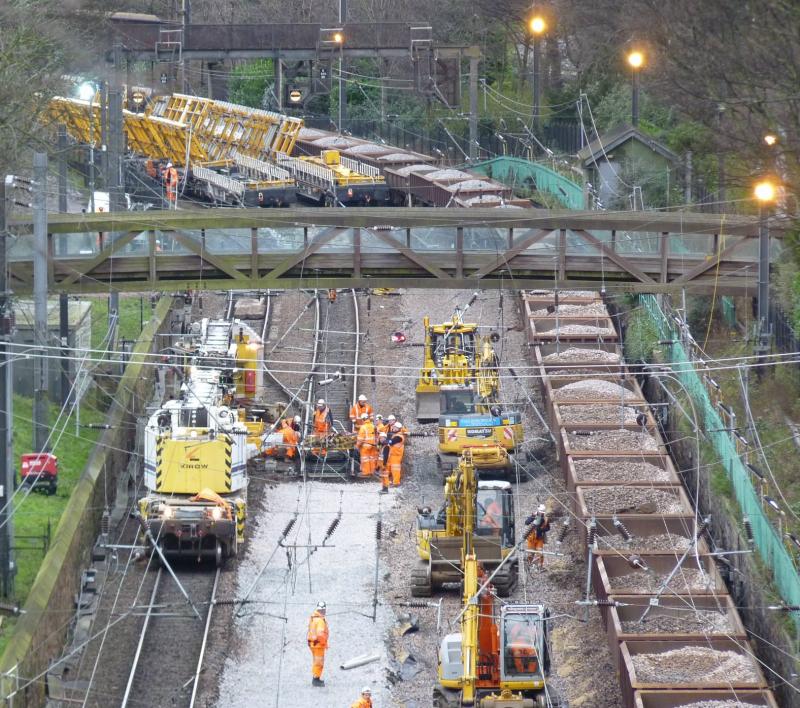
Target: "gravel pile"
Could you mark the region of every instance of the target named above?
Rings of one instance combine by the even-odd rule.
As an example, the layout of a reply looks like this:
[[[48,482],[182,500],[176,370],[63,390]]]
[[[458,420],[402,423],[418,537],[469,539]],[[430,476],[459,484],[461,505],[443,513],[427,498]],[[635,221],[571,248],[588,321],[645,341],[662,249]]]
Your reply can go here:
[[[597,422],[604,423],[611,421],[635,425],[638,411],[634,408],[628,406],[610,405],[567,405],[558,407],[563,422],[569,424],[576,424]]]
[[[663,533],[643,536],[635,536],[629,540],[624,539],[621,535],[615,534],[596,537],[599,549],[650,551],[685,551],[691,545],[688,537],[670,533]]]
[[[623,575],[609,577],[610,586],[612,590],[632,590],[638,593],[656,593],[669,574],[643,570],[639,569]],[[687,568],[679,571],[669,583],[668,590],[678,594],[690,594],[694,592],[705,591],[714,589],[712,579],[706,574],[701,572],[696,568]]]
[[[705,700],[697,702],[693,702],[688,704],[682,704],[677,708],[763,708],[763,704],[758,704],[744,703],[736,699],[724,700]]]
[[[550,363],[590,362],[612,363],[620,363],[620,356],[614,352],[610,352],[600,349],[584,349],[576,347],[571,347],[563,351],[550,354],[543,357],[543,363]]]
[[[554,391],[552,398],[556,401],[604,400],[608,399],[615,400],[633,399],[637,396],[625,387],[605,380],[588,379],[570,383]]]
[[[551,312],[546,308],[538,309],[532,312],[530,316],[537,317],[553,317],[558,316],[581,317],[592,317],[597,316],[608,317],[608,311],[605,305],[601,302],[596,302],[585,305],[571,304],[566,304],[560,305]]]
[[[702,647],[689,646],[660,653],[649,653],[633,655],[632,659],[636,674],[637,681],[652,683],[690,683],[694,682],[709,683],[720,681],[726,683],[751,683],[759,681],[759,677],[749,656],[731,651]]]
[[[587,510],[593,514],[677,514],[685,510],[680,497],[676,494],[666,490],[642,487],[619,486],[621,487],[597,487],[583,488],[583,497]]]
[[[682,633],[717,634],[728,633],[734,629],[727,613],[711,610],[701,610],[680,610],[666,614],[655,614],[651,613],[642,621],[634,620],[621,622],[623,632],[640,634],[645,633],[663,634]]]
[[[586,434],[579,434],[572,432],[567,434],[571,451],[601,451],[612,452],[627,451],[654,452],[658,451],[658,444],[654,437],[648,433],[628,430],[608,430],[604,431],[591,431]]]
[[[634,482],[646,480],[653,483],[670,481],[670,472],[651,463],[638,460],[605,460],[601,458],[573,459],[577,481],[609,482]]]
[[[599,299],[600,295],[597,291],[577,290],[559,290],[558,294],[560,298],[576,297],[585,298],[592,298]],[[536,289],[527,291],[526,294],[536,296],[548,296],[555,297],[555,291],[547,289]]]
[[[536,330],[537,334],[545,334],[552,335],[556,334],[563,335],[594,335],[600,337],[607,337],[615,334],[615,330],[610,327],[601,327],[592,325],[572,324],[568,324],[544,330]]]

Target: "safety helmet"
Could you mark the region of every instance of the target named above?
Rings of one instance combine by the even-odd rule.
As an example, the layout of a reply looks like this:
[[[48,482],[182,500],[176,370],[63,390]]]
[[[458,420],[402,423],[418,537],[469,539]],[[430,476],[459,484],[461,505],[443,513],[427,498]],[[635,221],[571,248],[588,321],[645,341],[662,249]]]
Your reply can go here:
[[[325,611],[326,609],[326,603],[323,601],[319,601],[316,606],[316,609],[320,611]]]
[[[396,421],[396,417],[392,414],[390,414],[387,419],[389,422],[393,422]]]
[[[392,429],[397,431],[402,430],[402,425],[400,422],[396,422],[392,427]]]
[[[365,695],[369,696],[371,695],[371,691],[370,687],[366,686],[364,687],[363,687],[361,691],[361,695]]]
[[[367,413],[364,413],[360,415],[361,420],[367,420],[369,417]]]
[[[302,420],[300,416],[299,415],[295,415],[293,420],[294,420],[295,423],[300,423]]]
[[[540,504],[538,507],[537,511],[540,513],[545,513],[546,511],[546,507],[544,504]]]
[[[317,405],[323,406],[325,405],[325,401],[324,399],[320,399],[317,401]]]
[[[375,418],[381,420],[383,419],[383,416],[380,414],[376,414]]]
[[[365,402],[367,401],[367,397],[363,394],[362,394],[358,396],[358,401],[361,402]]]
[[[167,168],[171,168],[173,167],[173,163],[171,161],[169,162],[168,162],[166,166]]]

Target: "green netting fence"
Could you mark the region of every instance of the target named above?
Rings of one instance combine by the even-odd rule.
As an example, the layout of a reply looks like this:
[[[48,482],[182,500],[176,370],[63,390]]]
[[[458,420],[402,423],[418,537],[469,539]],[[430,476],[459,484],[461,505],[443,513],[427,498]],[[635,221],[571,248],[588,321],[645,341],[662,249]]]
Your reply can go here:
[[[733,487],[736,499],[743,514],[749,517],[753,531],[755,545],[762,560],[771,572],[776,587],[784,603],[791,606],[800,606],[800,575],[791,555],[785,546],[779,534],[766,515],[749,473],[712,401],[694,364],[679,340],[679,336],[672,323],[661,309],[655,296],[642,294],[640,301],[659,329],[660,339],[672,343],[666,348],[672,370],[693,400],[702,427],[713,446]],[[792,615],[800,630],[800,612]]]

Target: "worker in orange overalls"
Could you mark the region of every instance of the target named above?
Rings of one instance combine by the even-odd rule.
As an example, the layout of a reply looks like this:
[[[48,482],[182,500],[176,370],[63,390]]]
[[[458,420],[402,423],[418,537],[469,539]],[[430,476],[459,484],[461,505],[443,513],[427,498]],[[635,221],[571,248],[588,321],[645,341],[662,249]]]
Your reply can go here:
[[[315,408],[313,416],[313,430],[314,434],[323,436],[328,434],[331,430],[333,421],[331,411],[324,399],[319,399]]]
[[[368,419],[373,415],[373,408],[368,402],[367,397],[363,394],[361,394],[351,408],[349,416],[353,427],[353,432],[358,432],[360,426],[365,414]]]
[[[386,432],[378,432],[378,458],[377,467],[379,476],[381,480],[381,488],[380,493],[385,494],[389,492],[389,468],[386,462],[388,449],[387,441],[388,437]]]
[[[536,514],[531,515],[525,520],[526,525],[531,527],[527,537],[527,546],[530,551],[540,551],[537,553],[528,553],[528,563],[534,565],[540,570],[544,570],[544,556],[543,549],[546,542],[547,533],[550,529],[550,521],[544,504],[539,504]]]
[[[178,174],[172,163],[173,162],[168,162],[164,171],[163,176],[165,185],[168,208],[177,208],[177,200]]]
[[[390,428],[390,423],[384,420],[382,414],[375,414],[375,424],[376,430],[380,436],[381,433],[388,433]]]
[[[392,484],[396,487],[400,485],[402,474],[402,462],[404,454],[404,450],[405,436],[402,432],[402,424],[396,421],[392,427],[390,436],[387,437],[386,445],[383,450],[383,459],[388,475],[391,475]]]
[[[301,421],[300,417],[296,416],[294,421],[285,418],[281,429],[282,435],[282,442],[284,449],[284,454],[288,459],[293,460],[298,456],[298,447],[300,439],[299,428]]]
[[[486,502],[482,507],[483,515],[480,522],[480,527],[498,530],[502,529],[502,508],[497,497],[486,500]]]
[[[321,687],[325,685],[321,678],[324,667],[325,652],[328,647],[329,630],[326,618],[326,603],[323,601],[318,602],[315,610],[310,617],[308,626],[307,641],[312,654],[312,686],[316,686]]]
[[[329,303],[334,303],[337,297],[337,290],[334,288],[328,290],[328,295]]]
[[[361,413],[361,424],[358,430],[358,434],[356,444],[360,457],[360,469],[362,477],[366,477],[373,476],[377,468],[378,452],[378,445],[377,435],[374,424],[370,419],[367,413]]]
[[[371,698],[371,690],[368,686],[361,689],[361,695],[359,699],[351,704],[350,708],[373,708],[373,704]]]
[[[538,669],[538,659],[535,647],[535,628],[523,622],[515,622],[509,627],[508,638],[508,648],[513,660],[515,669],[517,674],[535,674]]]

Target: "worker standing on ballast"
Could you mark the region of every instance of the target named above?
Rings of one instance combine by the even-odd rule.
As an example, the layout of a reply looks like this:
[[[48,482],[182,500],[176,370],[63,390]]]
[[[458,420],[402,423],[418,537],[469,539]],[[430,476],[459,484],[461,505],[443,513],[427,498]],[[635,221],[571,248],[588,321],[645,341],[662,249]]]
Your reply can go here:
[[[383,449],[383,461],[389,477],[390,474],[392,485],[399,488],[402,476],[402,464],[404,453],[405,436],[402,432],[402,424],[396,421],[393,425],[390,433],[387,437],[386,445]]]
[[[326,618],[326,605],[325,601],[319,601],[309,620],[307,636],[307,642],[312,654],[312,686],[323,687],[325,683],[321,678],[324,667],[325,653],[328,647],[329,630]]]
[[[168,162],[163,174],[168,208],[177,208],[177,199],[178,177],[177,171],[174,167],[172,162]]]
[[[293,420],[285,419],[281,430],[282,436],[282,444],[286,458],[293,461],[298,455],[298,448],[300,439],[299,428],[299,415]]]
[[[313,434],[322,436],[326,435],[330,432],[333,423],[332,414],[324,399],[319,399],[315,408],[313,418]]]
[[[387,441],[388,437],[386,432],[378,432],[378,471],[381,481],[381,488],[380,493],[385,494],[389,492],[389,468],[387,463],[388,449]]]
[[[370,419],[368,413],[361,413],[361,424],[358,430],[356,445],[360,456],[360,469],[362,478],[372,476],[376,473],[378,458],[378,439],[374,424]]]
[[[365,414],[366,414],[367,418],[371,418],[373,414],[373,408],[368,402],[367,397],[363,394],[361,394],[351,408],[349,417],[353,427],[353,432],[358,432],[360,426]]]
[[[528,554],[528,560],[529,564],[536,565],[540,571],[544,569],[544,555],[543,551],[547,536],[547,533],[550,529],[550,521],[544,504],[540,504],[537,509],[536,513],[529,516],[525,521],[526,526],[530,527],[527,533],[527,544],[528,550],[534,552]]]
[[[371,698],[371,690],[368,686],[361,689],[361,695],[358,700],[352,703],[350,708],[373,708],[373,704]]]

